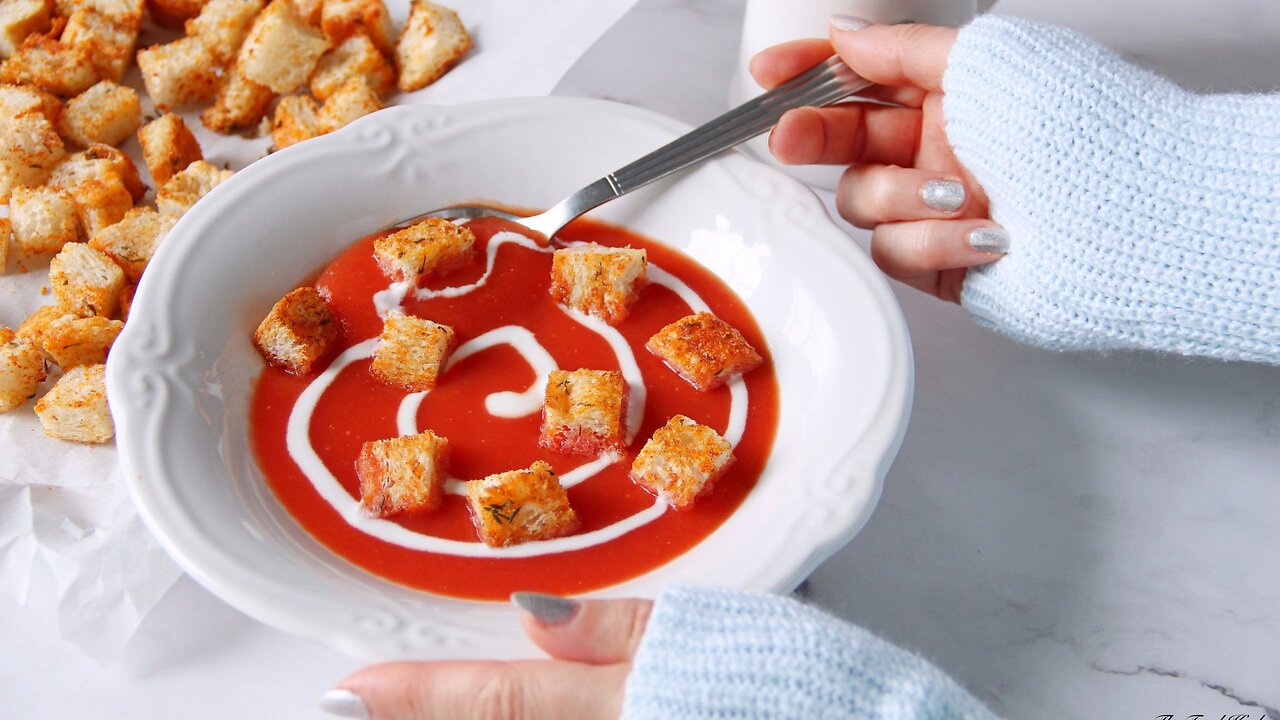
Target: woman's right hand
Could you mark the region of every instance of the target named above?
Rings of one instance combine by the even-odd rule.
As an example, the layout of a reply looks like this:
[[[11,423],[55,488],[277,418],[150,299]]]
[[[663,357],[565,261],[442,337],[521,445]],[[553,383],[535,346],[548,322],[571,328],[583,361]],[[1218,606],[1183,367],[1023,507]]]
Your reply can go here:
[[[1009,250],[1009,233],[990,220],[987,199],[980,186],[956,158],[946,136],[942,114],[942,79],[957,30],[925,25],[867,26],[854,18],[833,17],[828,40],[800,40],[768,48],[752,59],[750,70],[759,84],[770,89],[836,53],[856,72],[879,86],[864,94],[906,106],[898,107],[856,102],[821,108],[801,108],[786,113],[770,135],[770,149],[782,164],[848,164],[837,190],[836,203],[840,215],[856,226],[873,230],[871,257],[887,275],[944,300],[958,302],[967,268],[992,262]]]

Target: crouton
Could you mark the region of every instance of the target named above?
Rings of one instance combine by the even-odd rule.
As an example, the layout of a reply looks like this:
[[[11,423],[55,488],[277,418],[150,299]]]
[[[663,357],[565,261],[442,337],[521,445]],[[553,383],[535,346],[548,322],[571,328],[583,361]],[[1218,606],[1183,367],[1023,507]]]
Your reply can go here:
[[[466,495],[471,518],[481,541],[491,547],[501,547],[532,541],[544,540],[570,534],[579,528],[578,517],[570,505],[567,494],[548,463],[536,460],[529,468],[500,473],[466,483]]]
[[[383,329],[374,352],[370,373],[380,381],[412,391],[422,391],[434,388],[453,348],[455,336],[451,328],[425,319],[393,312],[384,321]]]
[[[103,178],[84,182],[76,188],[75,197],[79,222],[82,234],[86,237],[91,237],[106,228],[120,221],[134,205],[132,195],[119,177],[115,175],[109,175]]]
[[[49,329],[64,320],[74,319],[80,317],[55,304],[56,305],[44,305],[37,308],[21,323],[16,332],[17,336],[31,341],[35,346],[43,351],[44,338]]]
[[[146,5],[150,15],[158,24],[168,28],[182,30],[187,21],[198,16],[204,4],[204,0],[146,0]]]
[[[292,291],[279,300],[256,330],[252,340],[268,364],[282,367],[296,376],[310,373],[315,364],[325,356],[338,340],[340,330],[337,318],[325,300],[313,287],[305,286]]]
[[[144,14],[145,0],[53,0],[56,15],[69,18],[79,10],[87,9],[105,17],[117,24],[136,31],[140,25]]]
[[[139,280],[161,242],[175,223],[177,218],[163,215],[148,207],[138,207],[130,210],[120,221],[97,232],[89,241],[90,246],[104,253],[120,266],[129,282],[136,284]]]
[[[202,123],[210,129],[224,134],[247,130],[257,134],[263,119],[266,116],[272,102],[277,96],[272,90],[249,79],[235,65],[231,69],[224,77],[214,103],[201,114]]]
[[[78,240],[78,212],[76,203],[68,193],[55,187],[44,186],[29,188],[24,186],[14,190],[10,199],[10,218],[15,241],[26,253],[33,254],[57,253],[67,243]]]
[[[103,80],[68,101],[61,118],[61,130],[64,137],[83,147],[96,142],[117,146],[138,129],[141,123],[141,106],[137,91],[132,88],[119,85],[109,80]]]
[[[0,57],[6,58],[15,53],[29,35],[46,32],[51,26],[51,9],[45,0],[5,0],[0,6]]]
[[[381,109],[382,105],[376,93],[360,78],[352,78],[324,101],[317,115],[318,126],[322,133],[335,131],[359,118]]]
[[[38,186],[47,181],[56,165],[67,155],[63,143],[55,128],[42,113],[29,112],[7,120],[0,139],[0,202],[7,202],[14,189],[23,186]]]
[[[56,127],[63,107],[62,101],[51,93],[32,86],[0,84],[0,118],[7,122],[22,115],[33,112],[43,115],[50,124]]]
[[[203,159],[202,151],[198,142],[181,117],[171,112],[164,115],[140,128],[137,132],[144,160],[156,185],[162,185],[178,172],[184,169],[194,161]]]
[[[121,322],[127,322],[133,302],[136,289],[136,285],[130,284],[125,284],[119,295],[119,313]]]
[[[657,429],[635,458],[630,473],[631,480],[677,509],[686,509],[700,496],[710,491],[715,482],[724,474],[734,459],[732,445],[714,430],[678,413],[663,426]]]
[[[136,166],[128,155],[117,148],[95,142],[82,151],[69,156],[56,166],[48,179],[48,184],[67,190],[76,200],[80,201],[81,187],[90,181],[117,178],[127,191],[134,202],[139,201],[146,192],[146,187],[142,182]]]
[[[542,425],[539,443],[542,447],[564,453],[595,456],[607,450],[620,450],[625,446],[624,424],[627,396],[627,384],[620,372],[581,369],[574,371],[557,370],[550,373],[546,387]]]
[[[9,56],[0,66],[0,83],[32,85],[61,97],[70,97],[80,93],[102,78],[93,61],[91,51],[82,46],[68,44],[43,35],[32,35],[25,40],[16,52]]]
[[[383,0],[324,0],[321,12],[321,25],[324,32],[334,44],[338,44],[360,32],[368,37],[382,54],[389,55],[393,54],[393,28],[389,12]]]
[[[317,118],[318,105],[310,95],[292,95],[282,98],[276,106],[272,122],[272,138],[276,149],[283,149],[292,145],[322,134],[320,130]]]
[[[406,93],[430,85],[456,64],[471,46],[471,38],[455,12],[449,8],[424,0],[411,0],[409,17],[396,43],[395,50],[395,60],[398,71],[398,87]]]
[[[443,501],[449,441],[428,430],[417,435],[367,442],[362,445],[357,461],[357,474],[360,480],[361,506],[366,514],[376,517],[386,517],[397,513],[435,510]]]
[[[553,257],[550,291],[551,296],[558,302],[580,312],[600,318],[613,325],[625,319],[647,280],[647,255],[644,249],[616,248],[590,244],[556,250]]]
[[[179,217],[215,187],[233,175],[233,171],[221,169],[203,160],[196,160],[159,187],[156,198],[157,206],[161,214],[175,218]]]
[[[374,256],[382,272],[392,280],[416,282],[421,279],[442,275],[459,267],[470,258],[476,240],[472,231],[462,225],[457,225],[445,219],[432,217],[391,234],[376,238],[374,245]]]
[[[322,101],[327,99],[352,78],[362,78],[370,89],[379,96],[384,96],[394,88],[395,81],[394,70],[386,58],[366,35],[357,32],[322,56],[310,81],[310,89],[313,95]]]
[[[99,364],[72,368],[36,404],[35,409],[46,435],[59,439],[90,444],[108,442],[114,434],[114,427],[108,408],[105,386],[105,365]]]
[[[12,235],[12,225],[9,218],[0,218],[0,274],[4,273],[6,269],[9,255],[10,239]]]
[[[105,363],[109,349],[123,328],[123,321],[97,316],[83,318],[65,318],[54,322],[43,335],[42,348],[47,356],[63,369]]]
[[[193,36],[181,38],[170,43],[151,46],[137,53],[137,61],[147,91],[160,112],[192,105],[207,103],[216,95],[219,82],[219,66],[216,59],[200,37]]]
[[[723,384],[740,374],[748,372],[761,364],[762,358],[737,330],[710,313],[697,313],[676,321],[661,329],[648,340],[645,347],[697,390],[705,391]]]
[[[90,59],[101,77],[120,83],[134,57],[138,33],[138,23],[122,24],[93,10],[81,8],[71,15],[61,37],[62,42],[88,50]]]
[[[185,31],[187,35],[199,36],[210,51],[220,64],[229,65],[235,58],[254,20],[264,4],[263,0],[208,0],[195,18],[188,20],[185,25]]]
[[[18,336],[10,329],[0,327],[0,413],[6,412],[22,405],[35,394],[37,387],[46,377],[44,358],[36,345],[30,339]]]
[[[247,78],[280,94],[292,93],[306,83],[321,56],[329,47],[329,42],[321,32],[308,25],[298,12],[292,0],[273,0],[258,16],[243,43],[237,60]]]
[[[241,70],[238,60],[225,74],[220,85],[214,103],[201,114],[201,119],[204,125],[215,132],[227,133],[257,126],[266,114],[269,107],[276,94],[270,89],[247,78]]]
[[[116,310],[119,293],[124,283],[124,272],[105,254],[83,243],[69,243],[51,261],[49,273],[50,284],[57,304],[66,311],[84,317],[92,315],[113,316]]]

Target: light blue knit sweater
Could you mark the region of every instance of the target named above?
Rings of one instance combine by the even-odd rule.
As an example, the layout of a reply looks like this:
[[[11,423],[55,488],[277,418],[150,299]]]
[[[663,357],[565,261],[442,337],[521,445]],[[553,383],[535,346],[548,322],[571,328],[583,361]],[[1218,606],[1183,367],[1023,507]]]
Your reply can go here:
[[[981,323],[1026,342],[1053,349],[1146,349],[1280,364],[1280,96],[1195,96],[1119,60],[1088,40],[1068,31],[988,16],[961,31],[944,79],[948,139],[991,198],[992,216],[1014,236],[1011,255],[969,274],[961,301]],[[659,597],[628,681],[623,718],[641,720],[865,718],[871,720],[991,719],[990,712],[929,663],[858,628],[787,598],[676,586]]]

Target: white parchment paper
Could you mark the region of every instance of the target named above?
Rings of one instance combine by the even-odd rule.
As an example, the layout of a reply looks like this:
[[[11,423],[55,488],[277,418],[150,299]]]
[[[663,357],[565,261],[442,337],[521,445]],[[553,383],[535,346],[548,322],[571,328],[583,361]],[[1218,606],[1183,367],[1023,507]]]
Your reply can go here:
[[[119,655],[140,623],[181,574],[144,527],[123,485],[114,445],[86,446],[46,438],[30,403],[0,416],[0,590],[22,605],[42,610],[58,633],[97,659],[107,661]],[[557,0],[553,2],[528,2],[521,0],[449,0],[473,36],[473,49],[455,69],[429,88],[388,98],[388,104],[449,104],[496,97],[547,95],[578,58],[636,2],[632,0]],[[0,283],[0,325],[15,328],[36,306],[53,303],[47,289],[47,259],[11,258]],[[219,136],[203,129],[195,112],[186,116],[209,161],[238,170],[267,153],[270,137]],[[167,41],[176,36],[161,30],[146,29],[139,46]],[[407,16],[408,0],[387,0],[398,27]],[[124,145],[149,181],[134,138]],[[141,90],[136,67],[126,81]]]

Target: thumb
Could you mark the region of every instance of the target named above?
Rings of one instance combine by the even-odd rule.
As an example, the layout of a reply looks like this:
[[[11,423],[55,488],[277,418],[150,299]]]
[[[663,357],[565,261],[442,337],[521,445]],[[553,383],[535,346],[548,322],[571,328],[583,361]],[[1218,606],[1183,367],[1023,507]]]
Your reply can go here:
[[[865,26],[854,18],[834,16],[829,29],[830,40],[837,53],[859,75],[877,84],[893,86],[916,86],[932,92],[940,92],[949,53],[956,39],[957,29],[919,24],[877,25]]]
[[[632,659],[643,635],[652,607],[651,601],[634,599],[583,601],[536,593],[518,592],[512,595],[512,601],[521,611],[521,621],[526,633],[537,645],[554,658],[596,664],[626,662]]]

